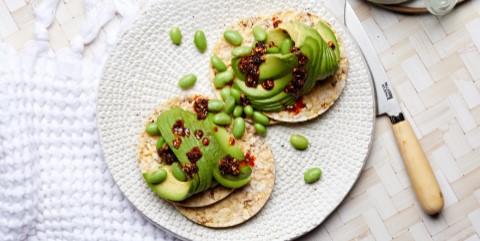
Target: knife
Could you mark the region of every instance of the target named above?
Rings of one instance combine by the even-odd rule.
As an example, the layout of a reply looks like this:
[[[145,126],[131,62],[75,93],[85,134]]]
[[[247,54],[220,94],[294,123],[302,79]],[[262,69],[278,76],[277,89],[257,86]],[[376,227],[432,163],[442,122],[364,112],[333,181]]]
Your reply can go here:
[[[404,117],[398,102],[395,97],[390,81],[364,29],[355,13],[347,0],[345,8],[345,23],[351,34],[357,42],[365,58],[372,77],[376,98],[377,116],[387,116],[391,121],[393,132],[400,150],[406,169],[408,175],[419,204],[427,214],[433,215],[437,214],[442,210],[444,203],[442,194],[429,162],[410,124]]]

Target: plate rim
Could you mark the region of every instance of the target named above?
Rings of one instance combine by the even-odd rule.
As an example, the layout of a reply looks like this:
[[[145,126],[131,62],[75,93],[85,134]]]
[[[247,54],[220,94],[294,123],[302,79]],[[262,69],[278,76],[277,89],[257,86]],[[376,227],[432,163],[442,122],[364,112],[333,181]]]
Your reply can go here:
[[[118,184],[117,178],[112,171],[111,163],[107,162],[104,150],[104,141],[102,137],[102,133],[99,122],[100,120],[98,113],[99,105],[100,88],[105,79],[104,77],[105,69],[111,56],[113,51],[118,45],[121,39],[131,30],[141,25],[141,20],[149,10],[150,11],[156,5],[175,2],[177,0],[164,0],[160,2],[149,3],[147,6],[139,15],[128,28],[123,31],[118,37],[110,52],[109,52],[103,67],[102,76],[97,84],[95,99],[95,122],[97,129],[97,134],[103,159],[107,165],[109,173],[125,199],[131,205],[137,210],[139,214],[156,227],[176,238],[183,240],[192,240],[176,233],[154,221],[149,217],[131,201],[129,196],[125,194],[124,187]],[[371,153],[374,141],[373,139],[376,127],[376,95],[373,84],[373,78],[369,69],[367,67],[368,82],[372,98],[372,115],[371,119],[372,127],[369,136],[369,141],[366,154],[363,159],[361,168],[359,168],[354,181],[348,190],[341,199],[329,213],[314,227],[301,233],[296,236],[289,237],[287,240],[291,240],[299,238],[314,232],[318,228],[342,205],[357,183]],[[358,43],[352,35],[346,25],[336,17],[328,7],[323,2],[319,2],[322,6],[343,29],[344,33],[351,39],[355,49],[360,53],[361,61],[364,66],[368,66],[368,63],[365,58],[363,53],[360,48]],[[311,120],[322,118],[321,115]],[[325,112],[327,113],[332,110],[330,109]],[[347,85],[348,83],[348,74],[347,76]],[[188,218],[187,222],[191,222]],[[344,94],[342,90],[342,95]]]

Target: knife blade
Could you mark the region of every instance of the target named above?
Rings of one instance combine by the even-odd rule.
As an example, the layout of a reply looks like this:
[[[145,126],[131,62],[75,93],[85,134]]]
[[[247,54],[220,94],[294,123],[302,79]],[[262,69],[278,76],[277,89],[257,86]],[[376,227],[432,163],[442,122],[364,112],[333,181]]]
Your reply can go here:
[[[377,115],[387,115],[391,120],[393,132],[400,150],[409,178],[420,205],[427,214],[434,215],[439,213],[444,206],[443,196],[430,164],[409,122],[405,119],[392,90],[392,86],[380,60],[379,59],[362,25],[351,6],[347,1],[345,7],[345,23],[351,34],[358,44],[366,61],[372,77],[377,102]]]
[[[359,45],[364,56],[368,63],[373,80],[377,102],[377,115],[382,115],[386,114],[390,117],[397,116],[401,113],[401,110],[397,100],[392,90],[390,81],[377,55],[375,50],[370,41],[359,20],[348,2],[347,3],[345,17],[345,22],[351,33]]]

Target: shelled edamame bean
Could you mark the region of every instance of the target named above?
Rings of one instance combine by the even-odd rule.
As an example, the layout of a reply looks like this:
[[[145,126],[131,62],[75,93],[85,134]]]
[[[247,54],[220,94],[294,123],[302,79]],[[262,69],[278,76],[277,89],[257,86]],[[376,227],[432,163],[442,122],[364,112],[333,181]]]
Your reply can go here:
[[[158,128],[157,123],[154,122],[152,123],[147,124],[146,128],[145,130],[148,135],[153,136],[158,136],[160,134]]]
[[[244,134],[246,126],[245,124],[245,120],[241,117],[236,117],[233,123],[232,132],[232,133],[235,138],[238,139],[242,138],[242,137]]]
[[[222,72],[226,70],[227,70],[227,66],[220,57],[216,56],[217,55],[212,55],[210,60],[212,67],[216,69],[218,72]]]
[[[232,45],[236,46],[240,46],[243,40],[243,38],[239,32],[234,30],[226,30],[223,35],[225,40]]]
[[[207,48],[207,41],[204,32],[201,30],[197,30],[194,35],[194,43],[196,47],[199,51],[199,52],[204,53]]]
[[[304,172],[304,179],[305,183],[310,184],[317,182],[321,177],[322,173],[321,169],[317,167],[313,167],[308,169]]]
[[[291,134],[290,141],[291,145],[296,149],[299,150],[306,150],[308,147],[309,146],[309,142],[307,138],[302,135],[296,134],[292,135]]]
[[[173,44],[178,45],[180,45],[182,40],[182,35],[181,31],[178,27],[174,27],[170,29],[169,35],[171,40]]]
[[[184,90],[192,88],[195,84],[197,79],[196,75],[192,74],[188,74],[181,77],[178,83],[179,87]]]

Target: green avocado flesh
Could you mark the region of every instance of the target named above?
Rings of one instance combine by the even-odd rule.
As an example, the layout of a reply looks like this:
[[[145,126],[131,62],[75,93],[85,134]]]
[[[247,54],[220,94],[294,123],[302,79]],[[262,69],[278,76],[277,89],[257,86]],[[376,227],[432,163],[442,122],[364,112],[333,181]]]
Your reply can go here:
[[[305,83],[299,92],[300,96],[307,94],[315,87],[316,83],[334,74],[337,70],[339,66],[340,56],[340,51],[337,39],[329,24],[320,21],[312,27],[300,22],[294,21],[282,23],[279,27],[268,32],[266,42],[274,47],[280,47],[280,43],[286,39],[290,38],[303,55],[307,57],[308,61],[304,67],[306,70],[306,76]],[[240,71],[238,66],[241,58],[233,58],[231,62],[236,78],[234,80],[233,87],[239,90],[248,98],[252,105],[256,110],[268,112],[281,111],[287,106],[295,103],[295,97],[284,92],[284,90],[292,80],[292,69],[298,66],[298,61],[296,56],[291,53],[284,54],[278,53],[268,53],[261,57],[265,60],[259,67],[259,84],[266,80],[274,80],[274,87],[270,90],[264,89],[260,84],[255,87],[247,87],[245,83],[245,74]]]
[[[205,120],[198,120],[196,114],[176,107],[161,113],[157,120],[159,132],[166,143],[182,165],[191,164],[187,154],[194,148],[199,148],[202,156],[195,164],[198,171],[185,181],[178,180],[172,173],[172,165],[178,165],[178,163],[163,166],[167,172],[167,176],[165,180],[158,185],[148,184],[154,192],[161,198],[172,201],[181,201],[197,193],[202,192],[210,188],[213,184],[214,180],[221,184],[223,176],[214,175],[215,172],[221,172],[218,168],[220,160],[229,155],[240,161],[245,159],[242,149],[236,145],[230,145],[228,139],[233,136],[222,127],[216,126],[212,121],[213,115],[209,114]],[[229,188],[237,188],[247,184],[246,176],[241,173],[240,175],[227,177],[229,182],[226,182]],[[182,122],[184,128],[189,130],[190,133],[180,137],[173,133],[173,127],[178,121]],[[209,144],[205,146],[195,135],[195,130],[201,130],[203,133],[203,138],[209,138]],[[179,140],[181,140],[181,144],[175,148],[174,142]],[[232,181],[235,184],[231,185]]]
[[[147,183],[154,193],[158,195],[160,198],[172,201],[180,201],[185,199],[189,197],[190,193],[191,185],[192,185],[191,181],[183,182],[177,180],[173,175],[171,170],[171,166],[166,166],[163,168],[167,171],[167,176],[165,180],[161,183],[157,185]]]

